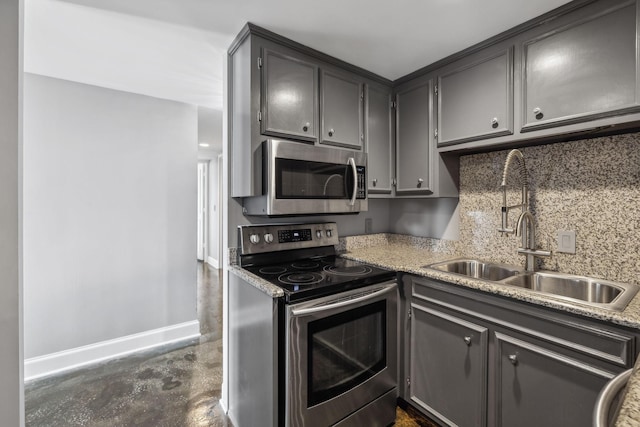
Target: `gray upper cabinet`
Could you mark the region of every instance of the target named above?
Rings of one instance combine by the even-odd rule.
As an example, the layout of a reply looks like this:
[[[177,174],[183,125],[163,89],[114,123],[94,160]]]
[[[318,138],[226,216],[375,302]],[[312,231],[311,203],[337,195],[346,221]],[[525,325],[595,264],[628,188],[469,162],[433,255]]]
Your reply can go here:
[[[393,118],[391,105],[392,101],[391,88],[375,85],[367,85],[365,100],[366,124],[366,148],[368,155],[368,191],[370,195],[379,194],[392,194],[393,161]]]
[[[477,324],[426,306],[419,300],[411,305],[410,372],[409,383],[410,399],[413,404],[426,410],[447,425],[482,427],[486,425],[487,369],[488,339],[488,329]]]
[[[431,174],[432,149],[431,145],[433,140],[431,127],[432,107],[433,103],[431,94],[433,90],[433,79],[413,83],[399,89],[396,93],[396,192],[424,193],[428,194],[433,193]]]
[[[321,116],[322,128],[320,142],[322,144],[341,146],[358,149],[362,149],[364,141],[364,107],[363,103],[364,95],[364,86],[361,80],[357,76],[331,70],[321,69]]]
[[[593,12],[589,15],[573,18],[561,26],[523,43],[522,132],[532,130],[585,121],[636,110],[638,106],[638,63],[636,29],[636,1],[622,3],[603,11]],[[602,2],[602,6],[607,6],[607,2]]]
[[[318,119],[318,66],[312,63],[268,49],[264,48],[261,59],[262,65],[261,128],[263,134],[273,136],[292,137],[300,140],[317,141]]]
[[[438,98],[438,146],[447,145],[485,138],[513,134],[513,48],[508,48],[479,59],[464,60],[453,69],[442,74],[438,78],[437,90]]]

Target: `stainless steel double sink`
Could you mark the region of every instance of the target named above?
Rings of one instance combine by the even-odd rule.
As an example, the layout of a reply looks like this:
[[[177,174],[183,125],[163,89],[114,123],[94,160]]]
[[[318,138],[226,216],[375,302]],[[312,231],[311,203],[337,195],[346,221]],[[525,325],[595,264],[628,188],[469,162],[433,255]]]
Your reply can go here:
[[[491,263],[473,259],[456,259],[423,266],[424,267],[472,278],[484,280],[497,284],[523,288],[557,299],[559,303],[566,305],[584,305],[616,311],[623,311],[638,291],[639,287],[635,285],[608,281],[589,277],[546,271],[527,272],[521,267],[495,263]]]

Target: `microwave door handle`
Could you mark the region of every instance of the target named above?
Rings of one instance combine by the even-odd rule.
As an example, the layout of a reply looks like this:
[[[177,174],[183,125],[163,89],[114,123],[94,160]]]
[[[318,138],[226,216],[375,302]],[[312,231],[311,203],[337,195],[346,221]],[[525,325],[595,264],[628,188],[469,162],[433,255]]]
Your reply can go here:
[[[355,304],[374,299],[397,288],[396,281],[393,282],[372,292],[368,292],[354,297],[337,299],[336,302],[332,302],[317,306],[307,308],[295,309],[292,310],[292,316],[301,316],[319,312],[323,312],[350,305]]]
[[[354,181],[353,182],[353,191],[352,196],[349,203],[350,206],[354,206],[355,204],[357,193],[357,189],[358,179],[357,170],[354,157],[350,157],[348,160],[348,163],[351,167],[352,172]]]

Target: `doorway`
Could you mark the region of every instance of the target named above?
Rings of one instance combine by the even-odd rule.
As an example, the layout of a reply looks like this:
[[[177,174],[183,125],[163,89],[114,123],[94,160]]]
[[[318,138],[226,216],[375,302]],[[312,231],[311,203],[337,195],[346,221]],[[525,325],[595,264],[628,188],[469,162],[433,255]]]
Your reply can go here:
[[[206,261],[208,257],[208,247],[207,243],[208,229],[209,205],[208,201],[209,197],[208,182],[209,171],[208,162],[198,162],[197,173],[197,261]]]

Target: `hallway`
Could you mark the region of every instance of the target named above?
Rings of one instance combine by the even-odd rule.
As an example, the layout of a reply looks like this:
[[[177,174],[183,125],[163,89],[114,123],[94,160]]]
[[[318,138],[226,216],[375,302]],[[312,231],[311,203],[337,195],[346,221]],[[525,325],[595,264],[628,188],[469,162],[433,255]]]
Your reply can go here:
[[[164,346],[45,378],[25,384],[26,425],[32,427],[92,426],[101,427],[124,426],[175,427],[231,427],[219,404],[222,379],[222,270],[216,270],[200,262],[198,266],[198,314],[202,336],[198,339]]]

